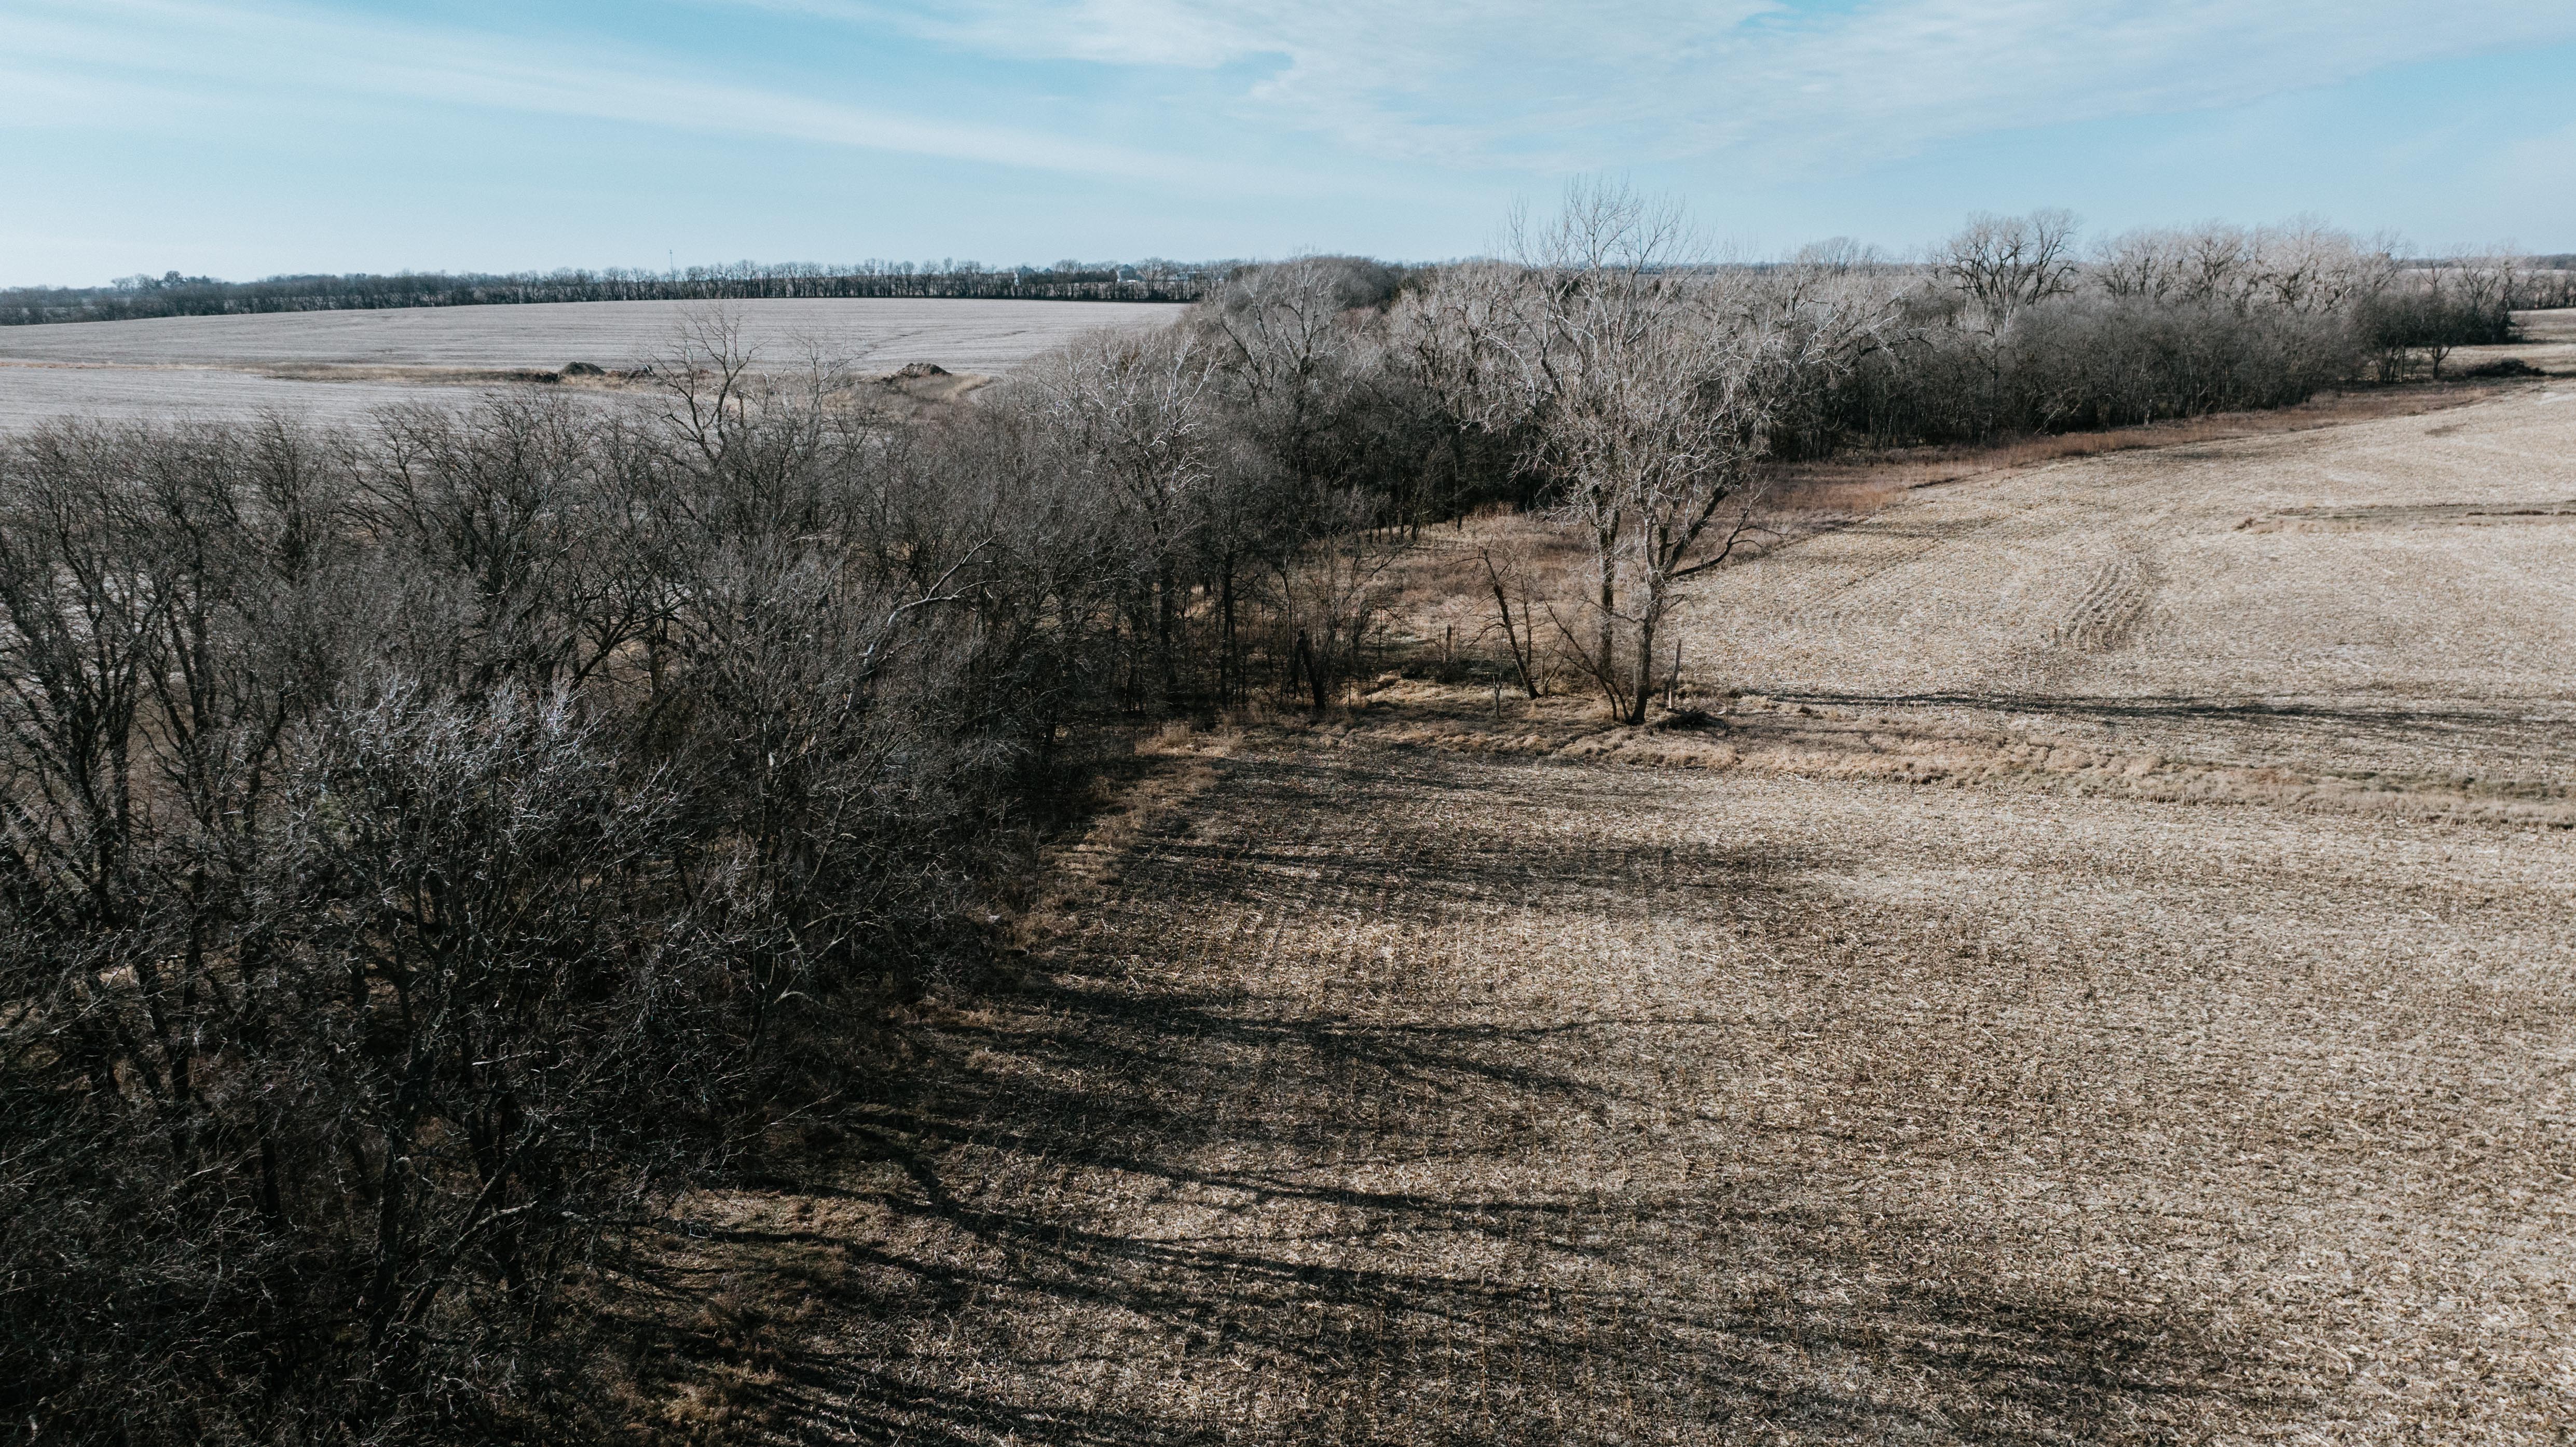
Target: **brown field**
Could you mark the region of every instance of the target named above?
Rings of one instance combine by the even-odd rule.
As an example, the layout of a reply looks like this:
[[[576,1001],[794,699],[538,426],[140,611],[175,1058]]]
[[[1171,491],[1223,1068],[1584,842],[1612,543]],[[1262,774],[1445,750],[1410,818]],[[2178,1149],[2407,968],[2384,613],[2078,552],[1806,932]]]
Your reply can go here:
[[[722,1302],[764,1299],[804,1340],[676,1411],[671,1427],[758,1422],[792,1440],[923,1443],[2566,1442],[2576,1416],[2576,422],[2576,386],[2511,388],[2450,411],[2052,461],[1904,491],[1718,576],[1692,604],[1683,667],[1713,719],[1610,732],[1580,699],[1493,707],[1486,691],[1394,678],[1340,718],[1162,739],[1136,807],[1062,855],[1017,988],[926,1003],[917,1060],[817,1138],[852,1140],[815,1178],[694,1203],[691,1230],[734,1275]]]
[[[1733,684],[1916,737],[1937,736],[2094,751],[2142,764],[2227,766],[2368,792],[2440,795],[2444,808],[2497,813],[2526,798],[2563,822],[2576,778],[2576,530],[2576,384],[2515,389],[2456,411],[2051,464],[1912,493],[1902,505],[1722,577],[1691,618],[1684,659]]]
[[[389,402],[419,399],[421,386],[490,386],[495,372],[554,370],[574,361],[625,369],[669,350],[689,316],[711,308],[681,303],[611,302],[194,317],[0,328],[0,430],[71,411],[138,420],[169,416],[236,417],[264,410],[303,411],[327,420],[354,420]],[[854,299],[725,303],[759,361],[792,368],[815,353],[866,372],[925,360],[962,374],[1000,375],[1086,329],[1167,324],[1181,309],[1169,305],[965,300]]]

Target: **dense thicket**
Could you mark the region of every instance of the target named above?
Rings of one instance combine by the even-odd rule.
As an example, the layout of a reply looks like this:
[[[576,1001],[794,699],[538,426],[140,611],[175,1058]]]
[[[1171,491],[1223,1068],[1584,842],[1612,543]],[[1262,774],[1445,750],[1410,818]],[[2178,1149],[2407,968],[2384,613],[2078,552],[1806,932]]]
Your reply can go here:
[[[564,1363],[543,1354],[573,1270],[648,1193],[754,1131],[789,1004],[936,968],[952,956],[997,799],[1031,764],[1056,704],[1058,655],[1035,644],[1063,597],[1033,469],[1004,464],[939,490],[913,484],[936,461],[788,398],[710,399],[695,419],[638,428],[534,401],[396,417],[365,438],[295,429],[46,429],[0,454],[0,762],[11,807],[0,821],[0,1219],[6,1219],[0,1410],[67,1436],[182,1442],[508,1430],[476,1414],[558,1408]]]
[[[1410,414],[1351,372],[1352,312],[1388,298],[1368,268],[1316,263],[1258,282],[1190,328],[1087,338],[994,403],[939,426],[886,426],[832,377],[756,377],[715,324],[651,409],[599,411],[560,395],[389,415],[373,430],[58,424],[0,444],[0,1186],[0,1417],[67,1440],[178,1442],[546,1435],[579,1430],[592,1407],[567,1291],[600,1292],[621,1231],[670,1187],[720,1165],[838,1054],[847,1015],[977,957],[1056,775],[1059,727],[1080,714],[1336,695],[1361,651]]]
[[[2225,226],[2129,232],[2081,252],[2070,216],[2043,212],[2025,218],[1981,217],[1937,252],[1927,276],[1893,289],[1884,342],[1843,380],[1821,409],[1819,434],[1795,442],[1809,452],[1857,439],[1879,444],[1973,440],[2014,433],[2089,429],[2209,413],[2290,405],[2351,379],[2395,382],[2421,371],[2438,378],[2452,348],[2509,340],[2512,310],[2548,276],[2513,256],[2403,262],[2386,247],[2313,226],[2247,229]]]
[[[1169,330],[1089,335],[956,413],[896,425],[835,377],[755,374],[714,319],[641,409],[531,394],[457,414],[414,408],[367,428],[56,424],[0,446],[0,1418],[51,1439],[140,1443],[582,1437],[607,1428],[580,1327],[615,1286],[625,1236],[680,1184],[722,1170],[820,1079],[860,1067],[850,1026],[925,980],[975,964],[1068,767],[1060,740],[1084,720],[1334,700],[1382,649],[1387,566],[1423,527],[1492,503],[1553,509],[1589,559],[1571,578],[1488,548],[1496,678],[1585,687],[1637,723],[1677,668],[1659,642],[1684,585],[1748,535],[1769,455],[2276,405],[2353,378],[2392,377],[2503,330],[2512,267],[2411,268],[2330,233],[2155,232],[2077,256],[2064,218],[1981,219],[1926,270],[1828,250],[1773,268],[1692,266],[1676,219],[1614,189],[1580,188],[1506,260],[1410,272],[1338,257],[1236,270]]]
[[[1187,302],[1202,295],[1208,278],[1229,268],[1151,259],[1137,263],[1061,261],[1049,267],[988,268],[973,261],[944,260],[921,263],[874,261],[844,264],[742,262],[659,271],[618,268],[501,274],[418,273],[278,276],[244,283],[178,274],[126,277],[104,288],[24,287],[0,289],[0,325],[259,313],[604,301],[716,301],[874,297]]]

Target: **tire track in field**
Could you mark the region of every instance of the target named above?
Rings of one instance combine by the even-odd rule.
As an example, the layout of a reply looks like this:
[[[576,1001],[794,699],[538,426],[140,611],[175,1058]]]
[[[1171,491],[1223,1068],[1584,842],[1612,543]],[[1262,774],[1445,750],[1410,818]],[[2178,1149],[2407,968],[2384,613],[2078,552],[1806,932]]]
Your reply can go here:
[[[1815,596],[1786,611],[1785,625],[1815,631],[1885,630],[1932,626],[2017,626],[2032,642],[2059,642],[2079,633],[2086,638],[2114,638],[2126,630],[2117,617],[2136,578],[2121,556],[2140,544],[2104,535],[2106,524],[2134,536],[2134,519],[2112,520],[2099,497],[2067,494],[2048,479],[2060,469],[2043,469],[2019,480],[2023,489],[1995,488],[1974,498],[1927,500],[1922,509],[1976,508],[1965,518],[1924,517],[1910,512],[1875,525],[1867,523],[1803,544],[1811,549],[1831,539],[1849,544],[1801,561],[1802,582]],[[2070,570],[2070,557],[2097,550],[2109,541],[2112,556],[2091,575]],[[1835,582],[1812,581],[1819,573],[1831,578],[1847,567],[1852,571]],[[2099,612],[2101,622],[2078,621]],[[2107,585],[2109,596],[2092,596]]]
[[[2088,653],[2110,652],[2126,643],[2163,581],[2163,572],[2150,548],[2131,538],[2116,543],[2112,557],[2094,571],[2085,589],[2054,633],[2055,642]]]

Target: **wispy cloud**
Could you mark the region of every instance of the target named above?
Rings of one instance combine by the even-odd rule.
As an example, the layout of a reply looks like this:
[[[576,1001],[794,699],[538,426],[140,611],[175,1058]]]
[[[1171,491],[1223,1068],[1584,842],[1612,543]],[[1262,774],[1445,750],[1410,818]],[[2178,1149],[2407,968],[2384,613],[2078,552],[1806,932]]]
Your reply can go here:
[[[726,83],[652,56],[606,55],[594,45],[577,54],[493,36],[269,6],[256,9],[186,0],[0,0],[0,73],[45,64],[44,106],[11,104],[0,117],[28,122],[62,114],[47,107],[110,94],[239,103],[241,96],[385,96],[491,109],[643,124],[696,132],[761,136],[878,151],[1126,179],[1190,180],[1189,170],[1172,158],[1076,138]]]
[[[1267,66],[1236,98],[1242,106],[1386,156],[1474,165],[1584,166],[1713,156],[1769,168],[1830,164],[2003,129],[2234,104],[2301,87],[2330,84],[2394,64],[2576,39],[2576,9],[2559,0],[2495,0],[2446,7],[2392,0],[1883,0],[1852,6],[1798,6],[1774,0],[1634,0],[1613,6],[1546,0],[1257,0],[971,0],[934,10],[892,0],[739,0],[893,26],[980,53],[1143,67]]]

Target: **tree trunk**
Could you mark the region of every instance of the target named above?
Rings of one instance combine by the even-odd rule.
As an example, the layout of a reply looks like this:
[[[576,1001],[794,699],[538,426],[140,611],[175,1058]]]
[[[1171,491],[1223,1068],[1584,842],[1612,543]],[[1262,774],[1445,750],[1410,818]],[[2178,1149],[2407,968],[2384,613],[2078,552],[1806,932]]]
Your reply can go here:
[[[1242,687],[1235,605],[1236,559],[1229,552],[1220,563],[1220,595],[1221,647],[1219,690],[1220,700],[1229,705],[1239,704]]]
[[[1180,702],[1174,641],[1176,606],[1174,595],[1176,585],[1172,568],[1166,562],[1158,570],[1156,581],[1156,645],[1158,667],[1166,708],[1176,708]]]
[[[1626,722],[1632,726],[1642,725],[1646,719],[1652,696],[1654,665],[1654,640],[1662,604],[1661,590],[1650,580],[1637,626],[1635,668],[1630,687]]]

